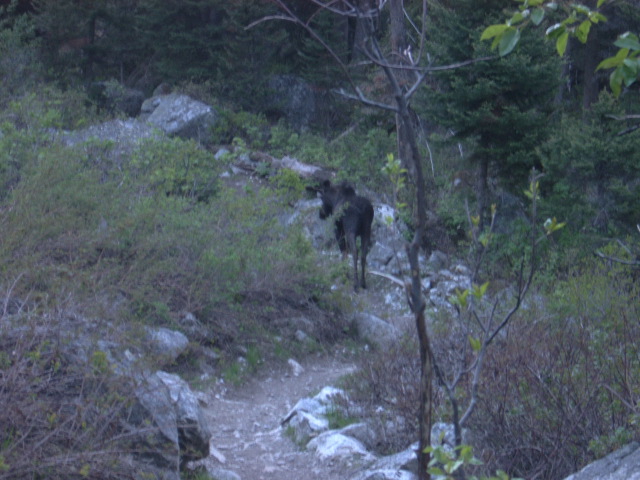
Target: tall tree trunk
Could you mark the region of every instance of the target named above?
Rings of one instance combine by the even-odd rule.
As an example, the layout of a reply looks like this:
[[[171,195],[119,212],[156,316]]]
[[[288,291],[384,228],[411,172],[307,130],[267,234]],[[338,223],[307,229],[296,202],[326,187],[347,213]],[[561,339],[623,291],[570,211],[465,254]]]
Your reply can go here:
[[[403,132],[401,148],[408,153],[415,184],[416,206],[415,230],[413,239],[406,249],[411,272],[411,285],[407,287],[407,295],[410,307],[414,315],[419,341],[421,363],[419,420],[419,444],[417,454],[419,463],[418,480],[429,480],[430,476],[427,471],[431,455],[424,450],[432,445],[430,439],[432,421],[433,377],[434,373],[433,360],[429,337],[426,325],[425,311],[426,305],[422,293],[422,285],[419,261],[419,253],[425,237],[427,204],[426,185],[422,165],[422,160],[418,146],[416,131],[410,109],[397,75],[397,71],[393,71],[388,67],[383,67],[394,93],[397,107],[397,118],[399,130]]]
[[[422,285],[418,260],[420,248],[423,243],[426,226],[426,187],[422,165],[422,161],[417,142],[417,132],[411,111],[405,96],[404,85],[410,83],[409,71],[401,70],[391,72],[388,68],[385,71],[393,89],[397,107],[396,123],[399,157],[415,181],[416,209],[416,228],[413,240],[406,248],[411,271],[411,286],[406,289],[410,307],[414,315],[419,342],[421,364],[419,420],[419,444],[417,453],[419,462],[418,480],[427,480],[431,477],[427,472],[430,456],[425,449],[431,446],[430,437],[432,422],[432,400],[433,370],[431,346],[426,326],[425,311],[426,306],[422,293]],[[391,46],[392,50],[391,64],[412,63],[403,52],[407,49],[403,0],[390,0]]]
[[[406,34],[404,18],[404,11],[403,0],[390,0],[390,40],[392,53],[390,61],[395,64],[404,64],[408,63],[403,53],[406,47]],[[405,124],[400,117],[400,113],[396,113],[396,123],[397,145],[399,158],[405,168],[410,172],[412,176],[416,174],[411,157],[412,154],[406,132],[406,128],[412,128],[411,124]],[[408,83],[408,71],[396,71],[395,74],[401,88]]]

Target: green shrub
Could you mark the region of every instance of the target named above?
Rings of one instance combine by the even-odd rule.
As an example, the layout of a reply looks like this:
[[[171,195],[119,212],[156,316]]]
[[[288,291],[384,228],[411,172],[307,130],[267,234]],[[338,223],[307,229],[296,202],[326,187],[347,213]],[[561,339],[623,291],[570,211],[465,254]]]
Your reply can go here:
[[[220,168],[218,163],[211,153],[201,148],[194,140],[171,139],[152,139],[144,141],[134,153],[128,167],[128,174],[131,178],[131,182],[153,193],[163,193],[167,195],[175,195],[198,201],[208,201],[216,192]]]
[[[603,92],[600,98],[584,116],[563,118],[554,134],[540,149],[546,174],[541,183],[544,195],[549,199],[549,206],[555,211],[551,214],[565,218],[572,230],[583,232],[595,231],[600,233],[615,234],[634,229],[640,214],[640,185],[636,180],[640,174],[640,163],[637,152],[640,147],[640,138],[634,134],[618,135],[624,129],[620,122],[613,119],[617,115],[626,115],[625,108],[631,108],[631,99],[628,105],[624,102],[616,102],[612,95]]]
[[[217,184],[217,168],[211,155],[190,142],[175,140],[168,142],[151,142],[122,173],[105,175],[110,166],[87,160],[85,148],[71,149],[54,144],[29,146],[28,137],[14,130],[0,140],[0,153],[9,151],[9,143],[2,140],[16,138],[24,152],[24,165],[19,171],[4,168],[2,180],[13,188],[0,203],[0,225],[2,232],[0,247],[0,282],[9,272],[23,274],[19,292],[52,307],[66,301],[70,295],[78,310],[112,319],[132,319],[143,322],[166,325],[176,321],[180,313],[190,311],[210,324],[211,328],[231,334],[238,326],[231,316],[217,314],[233,308],[239,317],[250,316],[252,301],[264,306],[286,296],[292,302],[320,301],[325,295],[326,277],[317,264],[314,250],[298,225],[284,226],[279,221],[284,205],[272,191],[220,189]],[[296,195],[302,184],[284,171],[275,181],[284,197]]]
[[[270,178],[270,183],[275,187],[275,191],[284,204],[292,204],[303,197],[305,190],[305,185],[299,175],[292,170],[285,168],[281,168],[274,176]]]
[[[246,144],[255,149],[264,149],[266,145],[269,132],[269,127],[265,118],[261,115],[242,111],[238,112],[232,110],[222,109],[220,112],[220,118],[213,127],[211,141],[212,143],[217,144],[228,145],[232,143],[235,138],[241,138]]]
[[[2,78],[2,89],[0,93],[0,105],[4,106],[11,99],[22,94],[34,86],[43,76],[43,67],[38,54],[40,43],[32,17],[28,15],[19,15],[11,14],[12,7],[1,7],[0,12],[0,78]]]

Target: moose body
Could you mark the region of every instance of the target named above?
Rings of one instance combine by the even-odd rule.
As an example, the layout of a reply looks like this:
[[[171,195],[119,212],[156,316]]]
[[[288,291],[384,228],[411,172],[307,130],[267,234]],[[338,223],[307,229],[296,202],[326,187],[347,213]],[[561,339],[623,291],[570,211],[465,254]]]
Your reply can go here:
[[[373,206],[367,198],[357,195],[353,187],[345,183],[334,187],[327,179],[319,190],[322,202],[319,214],[321,220],[333,215],[335,226],[335,236],[344,258],[350,253],[353,257],[354,279],[354,289],[358,290],[359,286],[366,288],[365,274],[366,270],[366,259],[371,240],[371,231],[374,214]],[[356,240],[360,236],[361,274],[360,283],[358,277],[358,248]]]

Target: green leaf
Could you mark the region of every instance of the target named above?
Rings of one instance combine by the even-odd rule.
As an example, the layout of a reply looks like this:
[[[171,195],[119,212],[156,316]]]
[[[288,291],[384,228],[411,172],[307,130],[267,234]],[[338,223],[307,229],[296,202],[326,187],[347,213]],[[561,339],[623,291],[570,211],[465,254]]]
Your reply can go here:
[[[544,18],[545,14],[545,10],[542,8],[536,8],[531,14],[531,19],[533,23],[537,26],[541,24]]]
[[[589,15],[591,12],[591,10],[587,7],[583,5],[579,4],[573,4],[573,8],[579,13],[581,13],[585,15]]]
[[[628,87],[634,83],[638,78],[637,62],[635,65],[628,65],[625,59],[625,63],[618,69],[622,71],[622,77],[625,84]]]
[[[491,235],[490,233],[482,232],[484,233],[480,235],[479,240],[479,241],[484,248],[487,248],[491,239]]]
[[[597,4],[597,8],[599,8],[608,0],[598,0]]]
[[[510,53],[514,49],[518,42],[520,38],[520,31],[513,27],[509,27],[504,33],[500,41],[498,50],[500,56],[504,56]]]
[[[559,23],[557,23],[547,28],[546,32],[545,30],[545,35],[550,38],[553,39],[557,38],[566,31],[566,27]]]
[[[479,299],[483,297],[486,293],[487,289],[489,285],[488,281],[481,285],[482,286],[473,285],[473,294],[475,297]]]
[[[603,15],[601,13],[597,12],[594,11],[589,14],[589,18],[592,22],[592,23],[596,24],[600,22],[606,22],[607,18]]]
[[[471,336],[469,336],[469,340],[471,347],[474,352],[478,352],[481,350],[482,346],[482,342],[478,339]]]
[[[481,36],[480,40],[486,40],[502,35],[509,26],[505,24],[497,24],[495,25],[491,25],[484,30]]]
[[[618,37],[618,38],[614,43],[614,45],[622,49],[628,49],[636,51],[640,50],[640,43],[637,36],[629,32],[626,32]]]
[[[558,38],[556,41],[556,49],[559,55],[559,56],[563,56],[566,50],[568,39],[569,36],[567,31],[565,30]]]
[[[457,471],[463,464],[464,463],[460,460],[456,460],[456,461],[450,463],[445,466],[445,469],[447,473],[451,474]]]
[[[467,289],[460,292],[458,292],[453,295],[449,298],[449,302],[453,305],[457,305],[462,308],[466,308],[468,304],[467,299],[467,298],[469,294],[469,290]]]
[[[591,22],[590,20],[586,20],[581,23],[577,29],[576,28],[575,34],[579,41],[584,44],[587,42],[588,36],[591,26]]]
[[[620,66],[627,57],[629,53],[629,50],[625,48],[620,49],[616,55],[603,60],[597,67],[596,70],[614,68]]]
[[[522,12],[515,12],[511,19],[508,22],[509,25],[513,25],[519,23],[524,20],[525,16]]]
[[[623,79],[622,77],[622,73],[620,68],[616,68],[610,75],[610,86],[613,93],[615,97],[619,96],[621,92],[621,87]]]
[[[566,222],[561,222],[559,223],[556,218],[557,217],[553,217],[553,219],[549,218],[544,222],[543,226],[545,229],[547,235],[549,235],[558,230],[562,229],[566,224]]]

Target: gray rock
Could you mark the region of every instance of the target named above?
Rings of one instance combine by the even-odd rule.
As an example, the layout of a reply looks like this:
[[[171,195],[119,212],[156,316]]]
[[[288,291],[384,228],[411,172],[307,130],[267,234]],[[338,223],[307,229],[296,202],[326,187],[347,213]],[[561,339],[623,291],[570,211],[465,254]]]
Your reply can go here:
[[[150,345],[155,352],[172,361],[178,358],[187,348],[189,344],[188,338],[181,332],[164,328],[154,328],[146,327],[147,339]]]
[[[142,106],[140,118],[171,136],[178,136],[182,138],[190,138],[201,140],[208,138],[211,127],[215,125],[218,117],[213,107],[193,99],[185,95],[172,93],[167,95],[162,95],[146,99]]]
[[[346,393],[341,389],[335,387],[329,386],[325,386],[316,396],[312,397],[319,402],[324,405],[333,405],[338,398],[346,399],[347,397]]]
[[[393,325],[371,314],[365,313],[357,313],[354,317],[352,322],[359,337],[367,340],[377,345],[382,348],[387,348],[397,343],[402,333]]]
[[[315,452],[318,457],[323,460],[327,460],[360,461],[364,463],[369,463],[375,460],[375,456],[369,452],[361,442],[355,439],[334,431],[329,431],[319,435],[307,444],[307,448]]]
[[[118,119],[91,126],[85,129],[69,132],[59,132],[54,136],[66,146],[74,146],[85,144],[84,148],[88,150],[93,161],[97,163],[102,163],[107,160],[120,168],[123,159],[128,157],[147,139],[154,138],[158,139],[162,136],[150,125],[135,119],[122,120]],[[100,141],[109,144],[110,148],[99,148]]]
[[[232,471],[216,467],[211,468],[207,468],[207,472],[210,477],[214,480],[241,480],[241,477],[236,473]]]
[[[448,260],[447,255],[439,250],[434,250],[431,254],[427,262],[427,266],[428,265],[432,271],[439,271],[447,268]]]
[[[370,468],[370,470],[377,470],[403,472],[409,472],[417,476],[418,466],[417,453],[418,444],[416,443],[405,450],[389,456],[382,457],[375,462]]]
[[[326,406],[322,405],[318,400],[314,399],[307,398],[303,398],[297,402],[293,408],[288,412],[281,422],[283,424],[288,422],[299,412],[304,412],[319,415],[323,415],[326,410]]]
[[[578,472],[569,476],[564,480],[640,480],[640,443],[634,442],[588,465]]]
[[[377,469],[373,470],[369,470],[359,473],[350,480],[416,480],[417,476],[410,472],[402,470],[386,469]]]
[[[287,362],[293,376],[298,376],[302,373],[304,372],[304,368],[295,360],[291,358]],[[305,333],[305,337],[305,338],[309,338],[306,335]]]
[[[325,418],[317,417],[307,412],[299,411],[293,416],[289,422],[289,426],[293,429],[293,437],[297,443],[303,443],[323,432],[327,431],[329,426],[328,422]]]
[[[160,371],[153,374],[144,374],[140,379],[135,395],[139,402],[132,415],[131,421],[137,424],[144,424],[150,416],[158,430],[157,435],[151,434],[146,437],[147,447],[143,450],[153,452],[148,454],[155,465],[161,468],[178,471],[184,462],[206,457],[209,453],[209,442],[211,435],[204,414],[200,408],[197,398],[186,383],[179,376]]]
[[[377,441],[377,435],[373,428],[368,424],[363,422],[359,422],[347,426],[339,430],[339,432],[347,436],[354,438],[362,443],[369,449],[375,448]]]

